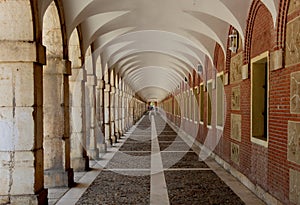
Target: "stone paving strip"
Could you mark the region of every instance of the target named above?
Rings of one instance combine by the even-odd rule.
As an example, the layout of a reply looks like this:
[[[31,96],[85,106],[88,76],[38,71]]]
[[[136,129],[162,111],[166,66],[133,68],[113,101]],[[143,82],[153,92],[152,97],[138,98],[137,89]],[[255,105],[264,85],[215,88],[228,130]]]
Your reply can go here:
[[[152,144],[151,165],[151,190],[150,201],[150,205],[169,205],[168,191],[167,190],[164,174],[163,169],[163,165],[161,157],[160,149],[158,141],[155,123],[155,119],[152,115],[151,124],[152,128],[151,132],[152,136]]]

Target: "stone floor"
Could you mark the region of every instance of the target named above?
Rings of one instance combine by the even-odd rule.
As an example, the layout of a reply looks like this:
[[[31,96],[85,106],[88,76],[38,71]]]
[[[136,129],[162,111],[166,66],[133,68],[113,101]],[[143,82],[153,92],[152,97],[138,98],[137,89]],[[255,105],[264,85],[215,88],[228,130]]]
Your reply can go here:
[[[254,195],[234,178],[218,166],[213,160],[201,161],[198,156],[199,150],[195,152],[172,128],[159,116],[144,116],[125,136],[122,140],[98,161],[93,161],[91,172],[75,173],[75,179],[77,186],[71,189],[49,189],[49,204],[75,205],[96,205],[105,204],[109,205],[140,204],[166,205],[171,204],[177,205],[178,204],[189,205],[193,204],[214,205],[220,204],[237,205],[246,204],[254,205],[265,204]]]

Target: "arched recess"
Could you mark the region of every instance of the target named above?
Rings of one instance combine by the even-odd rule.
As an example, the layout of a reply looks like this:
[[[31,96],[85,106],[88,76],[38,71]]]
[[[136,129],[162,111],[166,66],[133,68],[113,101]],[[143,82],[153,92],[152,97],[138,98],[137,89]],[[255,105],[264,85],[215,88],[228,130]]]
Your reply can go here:
[[[1,182],[0,195],[0,200],[1,204],[24,204],[25,201],[35,205],[40,204],[47,204],[47,192],[44,188],[43,159],[43,126],[42,119],[43,115],[42,104],[43,93],[42,86],[42,67],[45,62],[43,48],[39,41],[40,34],[39,21],[36,6],[33,1],[25,0],[21,1],[0,1],[0,80],[0,147],[0,154],[1,158],[0,169]]]
[[[115,98],[116,93],[115,74],[114,69],[109,69],[110,77],[110,87],[111,85],[110,92],[110,115],[111,133],[111,138],[113,143],[117,143],[118,139],[117,133],[115,132],[116,130],[116,114],[115,116],[116,110],[116,96]]]
[[[91,159],[95,159],[95,160],[99,158],[99,150],[97,147],[97,141],[96,122],[96,82],[97,84],[96,72],[94,63],[92,47],[90,46],[86,52],[85,55],[85,60],[84,67],[86,74],[85,98],[86,124],[87,146],[87,148],[88,154]]]
[[[225,66],[226,61],[225,60],[226,58],[223,51],[219,45],[217,43],[216,45],[214,55],[214,65],[218,72],[225,71],[226,65]]]
[[[65,58],[65,34],[61,26],[61,18],[57,9],[55,2],[52,2],[47,9],[43,18],[43,44],[46,48],[47,61],[43,71],[44,101],[43,100],[44,122],[44,149],[45,153],[44,158],[45,187],[52,187],[71,186],[73,183],[73,171],[70,166],[70,157],[69,106],[69,85],[68,76],[70,72],[70,63]]]
[[[250,8],[247,27],[246,30],[246,36],[244,58],[244,63],[249,63],[251,58],[263,52],[263,51],[270,50],[274,47],[275,43],[274,38],[274,33],[270,32],[273,27],[274,30],[274,25],[273,23],[271,14],[267,8],[262,2],[258,0],[254,0]],[[265,22],[264,26],[261,22],[262,27],[261,25],[258,30],[254,27],[257,26],[257,29],[259,25],[258,21],[260,20],[264,20],[262,21]],[[255,41],[259,41],[261,43],[255,43],[257,44],[252,43]]]
[[[251,163],[241,160],[239,165],[249,169],[248,175],[251,181],[266,190],[270,191],[270,173],[274,174],[270,169],[270,161],[268,152],[272,146],[270,143],[271,139],[269,118],[271,120],[270,110],[271,106],[270,97],[273,85],[271,81],[270,56],[270,52],[274,49],[276,37],[272,15],[268,9],[261,1],[255,0],[251,6],[248,18],[248,24],[246,30],[246,39],[245,46],[244,63],[249,64],[250,72],[250,80],[246,80],[245,84],[241,84],[241,91],[249,93],[248,97],[241,97],[241,110],[246,108],[244,105],[246,101],[251,105],[248,113],[243,114],[241,118],[249,118],[248,122],[244,122],[243,126],[248,127],[240,132],[243,136],[248,135],[248,139],[251,144],[251,148],[239,152],[253,155],[252,156]],[[241,154],[240,159],[244,158],[243,154]],[[279,181],[275,182],[275,178],[274,183],[279,184]],[[263,178],[266,180],[256,180]],[[260,170],[256,168],[260,166]]]
[[[70,87],[70,122],[71,154],[71,166],[74,171],[83,171],[88,170],[89,166],[89,160],[87,155],[86,146],[86,135],[85,124],[86,122],[84,98],[85,100],[85,80],[83,67],[80,41],[79,30],[76,28],[71,35],[69,41],[69,45],[68,49],[69,53],[69,58],[71,62],[72,74],[69,79]]]
[[[101,64],[101,57],[97,52],[93,52],[93,60],[95,65],[95,69],[97,81],[96,90],[96,124],[97,146],[99,150],[99,153],[105,153],[106,151],[105,137],[104,135],[105,131],[105,127],[104,122],[105,121],[104,116],[104,92],[105,88],[104,75],[104,70]]]

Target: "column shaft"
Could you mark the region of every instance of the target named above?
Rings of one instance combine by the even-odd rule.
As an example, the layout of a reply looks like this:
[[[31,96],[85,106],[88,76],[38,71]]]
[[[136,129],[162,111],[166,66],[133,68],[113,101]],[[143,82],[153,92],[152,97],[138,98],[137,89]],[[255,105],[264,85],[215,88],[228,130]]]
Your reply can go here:
[[[0,114],[0,174],[1,178],[0,195],[0,204],[29,204],[38,205],[47,204],[47,191],[44,187],[43,150],[43,86],[42,75],[43,71],[42,66],[45,62],[45,48],[36,42],[20,41],[0,41],[0,52]],[[21,52],[18,56],[18,51],[24,50],[21,48],[27,48],[26,56]],[[39,58],[36,54],[37,49],[40,49]]]
[[[67,69],[68,63],[62,59],[47,57],[47,65],[44,69],[44,109],[44,144],[45,150],[44,161],[45,187],[52,187],[71,186],[73,183],[73,171],[70,167],[70,161],[69,118],[69,88],[68,77],[64,73]]]
[[[85,106],[85,74],[82,68],[72,69],[72,75],[70,78],[70,89],[71,99],[70,103],[71,109],[70,107],[71,115],[70,114],[71,126],[71,165],[74,171],[83,171],[88,170],[89,166],[89,160],[87,156],[86,147],[86,128],[85,123],[86,125]]]

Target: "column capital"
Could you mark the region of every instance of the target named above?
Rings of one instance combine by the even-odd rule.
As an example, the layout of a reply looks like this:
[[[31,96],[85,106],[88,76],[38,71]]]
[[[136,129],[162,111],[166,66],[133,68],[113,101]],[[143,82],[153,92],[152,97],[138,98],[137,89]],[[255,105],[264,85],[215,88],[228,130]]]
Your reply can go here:
[[[67,75],[72,75],[71,61],[70,61],[67,59],[63,59],[64,65],[64,69],[63,73]]]
[[[69,81],[72,82],[85,81],[85,82],[87,81],[86,77],[86,73],[84,69],[80,68],[72,68],[72,75],[69,76]]]
[[[116,87],[112,86],[111,85],[111,90],[109,91],[113,94],[116,93]]]
[[[107,92],[110,92],[111,88],[111,85],[107,83],[105,85],[105,90],[103,91]]]
[[[118,95],[119,95],[120,90],[117,88],[115,88],[115,94]]]
[[[98,84],[97,89],[104,89],[105,88],[105,84],[104,80],[100,79],[98,79],[97,82]]]
[[[0,62],[34,62],[38,63],[42,65],[46,65],[46,47],[42,45],[43,44],[37,42],[21,41],[1,41],[0,44],[1,49],[0,52]]]
[[[96,86],[97,82],[97,79],[95,75],[91,74],[87,74],[87,79],[86,77],[87,81],[86,80],[87,84],[87,85],[92,86]]]

